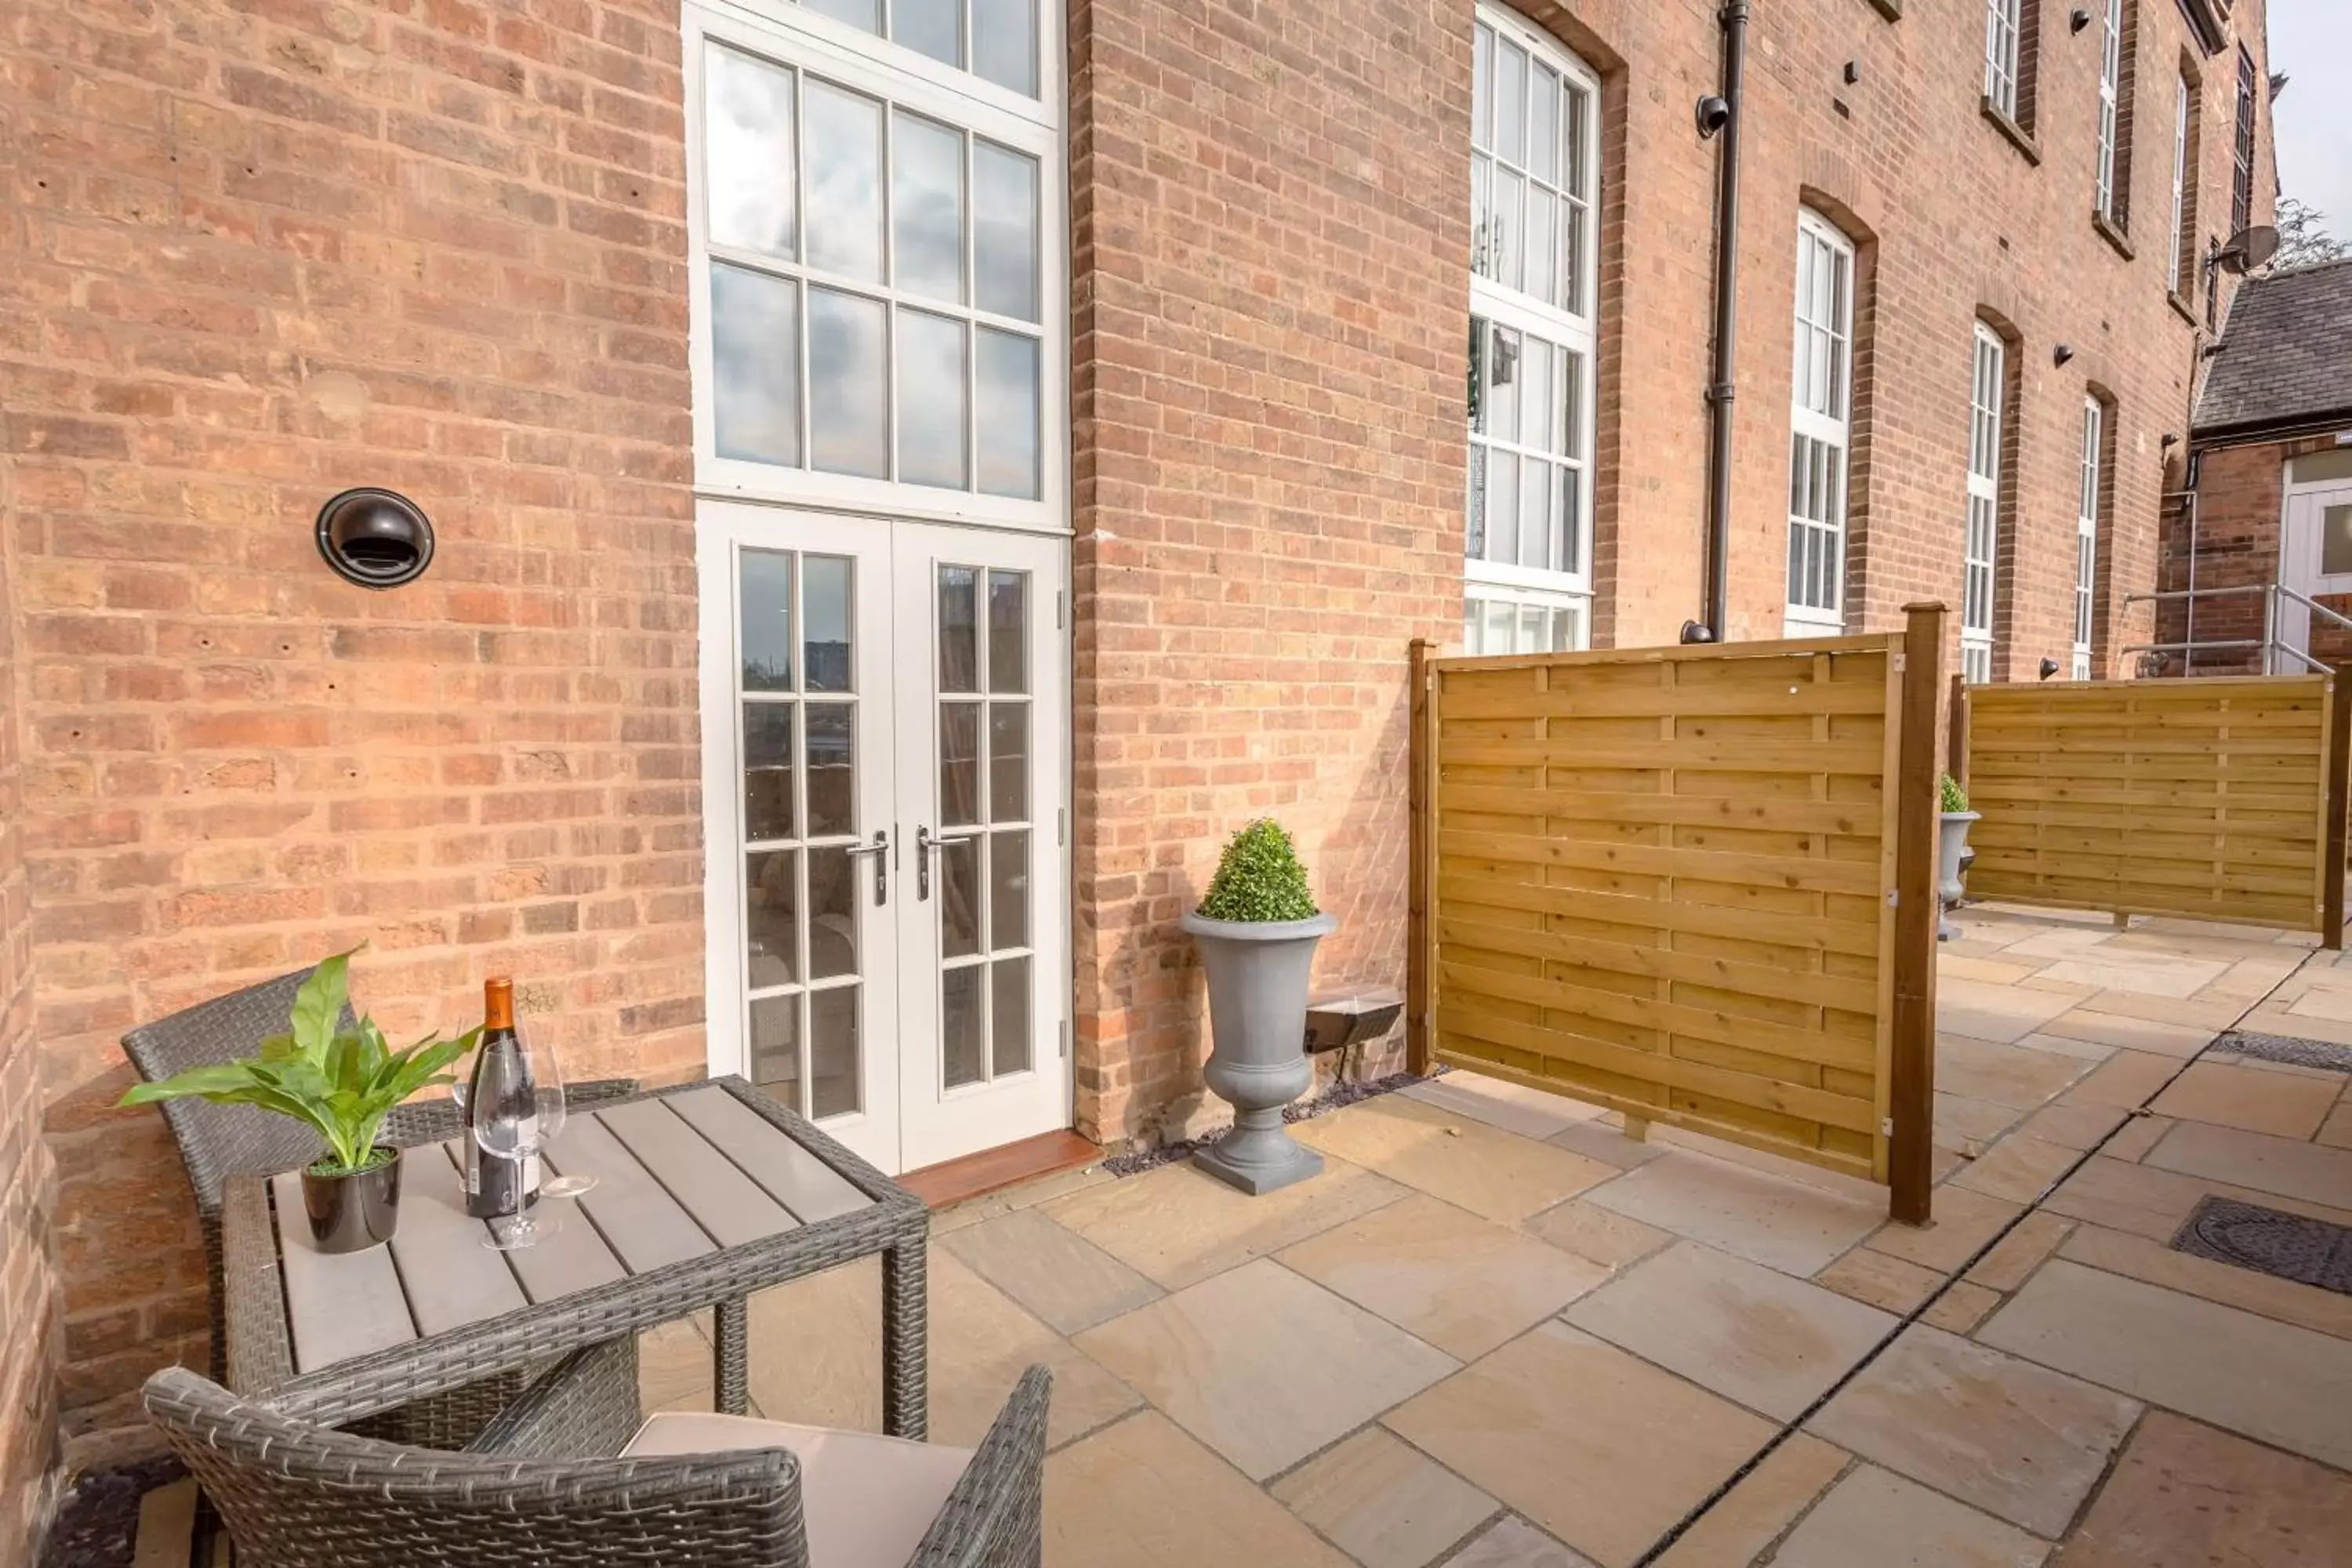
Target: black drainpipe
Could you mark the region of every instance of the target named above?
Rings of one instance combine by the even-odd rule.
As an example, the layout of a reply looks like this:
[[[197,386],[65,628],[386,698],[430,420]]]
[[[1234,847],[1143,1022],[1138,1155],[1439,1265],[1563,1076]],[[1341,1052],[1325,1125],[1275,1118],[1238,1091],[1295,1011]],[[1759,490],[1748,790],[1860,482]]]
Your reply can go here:
[[[1706,394],[1709,413],[1709,487],[1707,499],[1705,619],[1685,622],[1680,638],[1685,643],[1721,642],[1727,634],[1727,563],[1731,495],[1731,416],[1735,395],[1739,152],[1745,46],[1749,10],[1748,0],[1727,0],[1717,14],[1723,37],[1721,95],[1700,100],[1696,120],[1702,139],[1721,133],[1716,221],[1713,353],[1710,384]]]

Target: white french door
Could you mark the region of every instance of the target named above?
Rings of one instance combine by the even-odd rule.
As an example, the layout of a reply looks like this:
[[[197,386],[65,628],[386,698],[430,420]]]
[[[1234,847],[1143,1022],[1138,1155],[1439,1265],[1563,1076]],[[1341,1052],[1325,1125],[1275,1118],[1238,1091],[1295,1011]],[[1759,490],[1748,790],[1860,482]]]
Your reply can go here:
[[[1065,836],[1067,670],[1060,613],[1066,544],[1054,538],[706,500],[700,513],[707,849],[708,984],[711,1068],[758,1081],[888,1172],[916,1168],[1069,1124]]]
[[[2303,600],[2352,593],[2352,483],[2338,481],[2317,485],[2290,485],[2284,499],[2278,581]],[[2308,657],[2311,649],[2311,613],[2298,598],[2281,596],[2273,634],[2281,645]],[[2267,647],[2263,652],[2265,671],[2301,674],[2311,667],[2303,659],[2275,660]]]

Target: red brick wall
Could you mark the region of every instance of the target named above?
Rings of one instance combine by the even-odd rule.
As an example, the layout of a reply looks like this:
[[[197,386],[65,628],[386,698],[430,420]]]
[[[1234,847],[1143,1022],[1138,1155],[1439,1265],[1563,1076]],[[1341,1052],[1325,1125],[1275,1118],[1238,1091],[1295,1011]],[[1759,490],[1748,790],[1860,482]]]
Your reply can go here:
[[[115,1040],[127,1026],[366,941],[355,987],[394,1032],[472,1022],[484,973],[507,970],[577,1077],[621,1068],[677,1076],[703,1062],[681,94],[675,0],[183,1],[172,5],[5,0],[12,208],[0,224],[0,374],[10,387],[8,536],[16,571],[26,730],[23,841],[31,891],[38,1067],[61,1183],[68,1426],[83,1432],[121,1416],[141,1377],[172,1358],[203,1363],[204,1283],[190,1202],[160,1116],[108,1110],[131,1077]],[[440,553],[421,584],[375,595],[331,577],[311,542],[311,518],[328,494],[359,482],[402,489],[435,518]]]
[[[2295,457],[2336,450],[2333,437],[2321,437],[2215,448],[2199,455],[2193,537],[2187,508],[2168,521],[2164,551],[2166,589],[2188,590],[2192,555],[2198,595],[2192,628],[2185,604],[2168,605],[2163,620],[2163,641],[2260,641],[2265,635],[2265,598],[2258,594],[2214,595],[2212,589],[2268,586],[2279,578],[2283,505],[2289,464]],[[2352,634],[2314,616],[2309,651],[2328,663],[2352,662]],[[2196,673],[2252,672],[2260,668],[2258,652],[2216,649],[2196,656]],[[2341,614],[2352,615],[2352,595],[2328,595],[2318,601]]]
[[[41,1103],[34,1050],[30,912],[23,864],[20,664],[13,636],[14,575],[5,537],[0,537],[0,1566],[29,1562],[29,1547],[44,1510],[57,1442],[54,1373],[58,1352],[52,1225],[55,1178],[41,1129]],[[0,468],[0,496],[7,487],[5,469]]]
[[[1470,38],[1466,9],[1452,0],[1375,0],[1352,7],[1266,6],[1245,0],[1078,0],[1072,9],[1075,430],[1076,1102],[1081,1130],[1109,1140],[1152,1132],[1161,1106],[1197,1090],[1203,1032],[1194,957],[1175,921],[1204,885],[1223,839],[1252,815],[1274,814],[1297,834],[1324,906],[1342,922],[1318,965],[1321,984],[1400,983],[1402,961],[1406,644],[1415,635],[1458,637],[1463,518]]]

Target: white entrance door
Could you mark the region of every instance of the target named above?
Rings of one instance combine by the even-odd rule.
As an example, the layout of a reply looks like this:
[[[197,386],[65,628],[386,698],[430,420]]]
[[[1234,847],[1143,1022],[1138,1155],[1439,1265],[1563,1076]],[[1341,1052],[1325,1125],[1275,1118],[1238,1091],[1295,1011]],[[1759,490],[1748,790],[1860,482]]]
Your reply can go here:
[[[2297,488],[2291,485],[2285,495],[2282,522],[2279,580],[2284,586],[2309,600],[2322,595],[2352,594],[2352,481]],[[2311,611],[2294,598],[2282,595],[2275,635],[2284,646],[2309,654]],[[2300,673],[2310,667],[2298,660],[2286,659],[2287,673]]]
[[[709,500],[700,510],[710,1053],[713,1070],[751,1077],[888,1172],[908,1170],[1069,1124],[1063,839],[1067,668],[1058,624],[1066,546],[1053,539]]]

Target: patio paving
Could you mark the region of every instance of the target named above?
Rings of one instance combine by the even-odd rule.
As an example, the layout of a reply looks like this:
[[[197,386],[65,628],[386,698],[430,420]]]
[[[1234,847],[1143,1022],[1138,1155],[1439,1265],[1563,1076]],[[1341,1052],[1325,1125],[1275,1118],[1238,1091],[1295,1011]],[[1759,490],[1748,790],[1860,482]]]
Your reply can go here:
[[[2315,995],[2352,1004],[2352,971],[2300,940],[2209,925],[1968,909],[1947,951],[1934,1225],[1889,1226],[1879,1190],[1660,1127],[1637,1142],[1612,1114],[1459,1072],[1299,1124],[1328,1163],[1315,1181],[1252,1201],[1179,1163],[1125,1178],[1070,1173],[937,1215],[930,1271],[933,1436],[971,1443],[1028,1362],[1055,1368],[1045,1520],[1050,1567],[1187,1568],[1229,1561],[1284,1568],[1629,1568],[1679,1528],[1656,1568],[2109,1568],[2242,1563],[2295,1568],[2343,1561],[2352,1512],[2352,1298],[2170,1249],[2170,1237],[2209,1194],[2352,1224],[2352,1075],[2214,1056],[2213,1034],[2258,1016],[2276,1033],[2352,1036],[2352,1023],[2290,1010]],[[877,1270],[870,1261],[764,1295],[752,1303],[754,1405],[782,1419],[877,1427]],[[687,1322],[645,1338],[645,1394],[650,1406],[709,1407],[708,1327]],[[1854,1366],[1912,1311],[1922,1314],[1866,1369]]]

